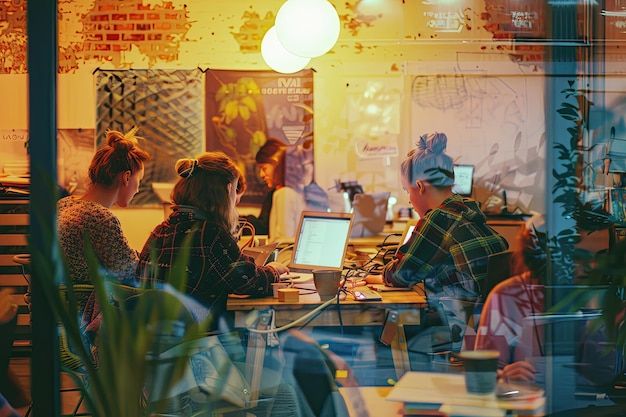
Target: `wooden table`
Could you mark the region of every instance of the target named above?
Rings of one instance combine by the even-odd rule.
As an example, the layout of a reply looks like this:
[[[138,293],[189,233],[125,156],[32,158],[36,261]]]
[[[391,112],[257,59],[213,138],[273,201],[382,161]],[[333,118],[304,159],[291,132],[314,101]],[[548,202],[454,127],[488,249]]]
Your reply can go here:
[[[423,293],[418,293],[419,289],[406,291],[389,291],[381,292],[382,301],[356,301],[350,293],[339,304],[341,315],[341,322],[334,302],[328,304],[308,325],[313,326],[337,326],[341,324],[345,326],[382,326],[388,313],[397,318],[397,325],[391,327],[392,333],[391,341],[392,355],[397,377],[400,378],[410,367],[404,330],[403,325],[419,325],[421,311],[426,305],[426,300]],[[275,313],[275,324],[277,328],[288,325],[323,304],[317,293],[301,294],[298,302],[280,302],[272,297],[256,299],[248,298],[228,298],[227,309],[235,313],[235,326],[240,327],[248,327],[250,312],[257,310],[273,309]],[[313,283],[299,284],[297,287],[311,289]]]

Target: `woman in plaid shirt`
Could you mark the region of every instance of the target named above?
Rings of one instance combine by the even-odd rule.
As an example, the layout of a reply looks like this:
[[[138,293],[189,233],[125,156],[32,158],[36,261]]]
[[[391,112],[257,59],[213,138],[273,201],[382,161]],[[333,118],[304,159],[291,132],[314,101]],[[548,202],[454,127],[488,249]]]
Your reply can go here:
[[[167,219],[155,228],[146,242],[139,258],[136,274],[139,279],[166,281],[169,274],[182,273],[186,275],[186,293],[210,309],[213,319],[213,328],[217,329],[218,320],[226,310],[227,296],[232,293],[254,296],[266,296],[272,293],[271,284],[278,281],[280,275],[289,271],[282,263],[272,262],[263,267],[257,266],[252,258],[243,254],[234,235],[239,225],[236,204],[241,173],[231,159],[222,152],[206,152],[193,159],[182,159],[177,162],[176,169],[179,179],[172,191],[173,211]],[[176,259],[189,250],[189,258],[184,265],[176,265]]]
[[[476,202],[452,193],[454,181],[452,158],[446,154],[447,137],[443,132],[421,135],[416,148],[411,150],[401,165],[402,185],[409,195],[410,202],[420,217],[409,241],[400,247],[394,260],[387,264],[383,273],[383,282],[389,286],[409,287],[423,282],[429,306],[446,313],[444,318],[450,327],[456,322],[464,332],[467,317],[462,304],[479,300],[480,292],[479,282],[485,279],[488,255],[508,250],[508,242],[486,223],[486,217]],[[452,335],[452,342],[459,342],[462,334]]]

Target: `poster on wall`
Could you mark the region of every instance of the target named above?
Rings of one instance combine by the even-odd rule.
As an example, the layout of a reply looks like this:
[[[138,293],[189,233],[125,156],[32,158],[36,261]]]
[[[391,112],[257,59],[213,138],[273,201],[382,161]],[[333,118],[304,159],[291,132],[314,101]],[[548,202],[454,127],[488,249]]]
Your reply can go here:
[[[96,95],[97,102],[96,109],[97,115],[95,136],[97,149],[105,144],[107,130],[112,129],[125,132],[136,126],[140,128],[136,134],[143,138],[138,145],[150,154],[150,159],[145,165],[145,174],[140,186],[140,191],[131,202],[131,206],[161,205],[161,200],[153,190],[152,183],[173,183],[178,179],[174,169],[176,161],[181,158],[194,157],[203,151],[202,130],[203,105],[202,100],[202,72],[198,69],[194,70],[99,70],[95,71]]]
[[[325,193],[314,184],[313,175],[313,70],[305,70],[292,74],[281,74],[271,71],[256,71],[214,70],[208,69],[205,74],[206,136],[206,149],[223,151],[236,161],[246,178],[248,186],[240,204],[255,206],[260,205],[268,191],[268,187],[260,177],[255,158],[258,151],[269,140],[276,139],[286,146],[286,185],[303,192],[312,206],[315,202],[314,190],[321,192],[320,199],[325,199]]]
[[[94,133],[94,129],[59,129],[57,135],[57,146],[58,150],[57,167],[58,183],[62,190],[62,193],[67,194],[80,196],[86,193],[89,185],[88,174],[89,165],[95,151]]]

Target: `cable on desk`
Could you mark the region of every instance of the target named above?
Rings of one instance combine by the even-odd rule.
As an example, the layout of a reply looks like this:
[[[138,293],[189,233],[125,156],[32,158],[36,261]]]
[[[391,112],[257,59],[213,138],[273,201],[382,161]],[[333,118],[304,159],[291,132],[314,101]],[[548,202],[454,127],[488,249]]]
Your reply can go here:
[[[315,309],[290,323],[283,326],[274,328],[272,329],[260,330],[253,328],[248,327],[247,330],[254,333],[266,334],[269,333],[277,333],[282,331],[287,330],[298,325],[303,321],[307,320],[311,317],[316,315],[338,299],[337,295],[329,300],[317,307]]]

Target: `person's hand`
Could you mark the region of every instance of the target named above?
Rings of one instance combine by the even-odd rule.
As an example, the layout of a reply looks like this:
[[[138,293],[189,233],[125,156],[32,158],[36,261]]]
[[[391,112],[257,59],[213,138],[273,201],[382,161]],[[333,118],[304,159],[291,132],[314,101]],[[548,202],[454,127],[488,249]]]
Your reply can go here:
[[[0,324],[6,323],[10,320],[16,315],[18,306],[12,302],[11,294],[13,293],[13,290],[9,288],[4,288],[6,289],[0,290]]]
[[[277,271],[279,275],[281,275],[289,273],[289,270],[287,266],[279,262],[274,262],[267,263],[266,267],[267,266],[274,268]]]
[[[365,276],[365,282],[368,284],[384,284],[382,277],[382,275],[370,275],[372,274]]]
[[[528,362],[524,361],[517,361],[513,363],[506,365],[503,369],[498,371],[498,378],[505,381],[515,381],[528,382],[532,383],[535,382],[535,378],[536,370],[533,365]]]

